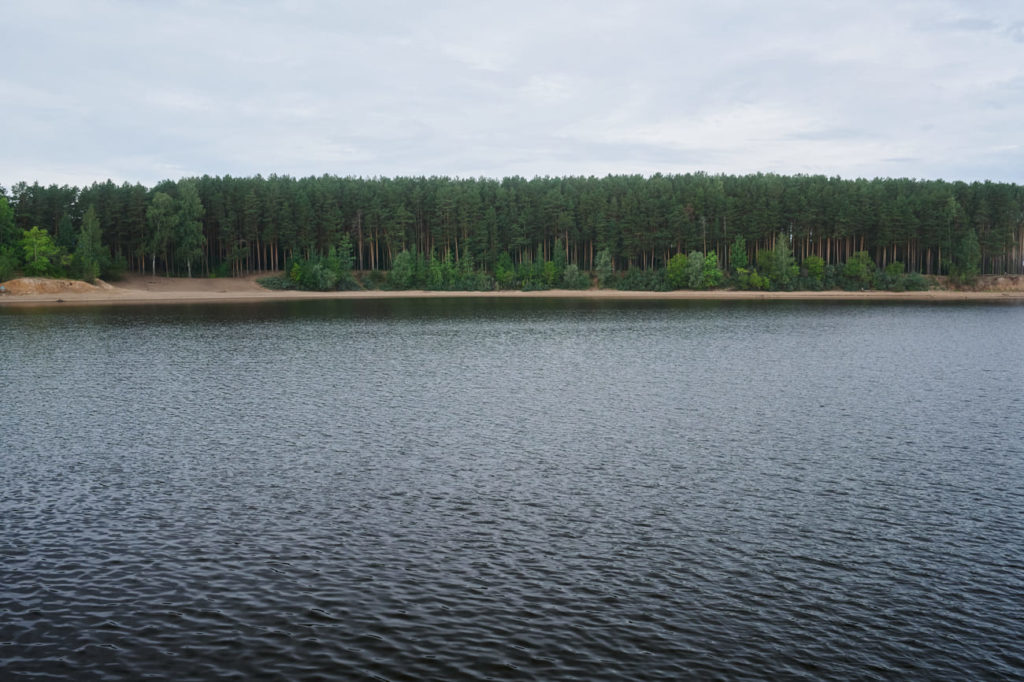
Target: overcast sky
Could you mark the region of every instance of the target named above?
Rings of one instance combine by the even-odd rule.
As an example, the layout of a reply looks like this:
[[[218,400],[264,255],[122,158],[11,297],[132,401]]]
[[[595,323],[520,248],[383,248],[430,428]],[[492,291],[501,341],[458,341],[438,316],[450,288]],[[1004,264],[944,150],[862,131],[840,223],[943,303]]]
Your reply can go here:
[[[706,171],[737,174],[763,172],[1024,182],[1024,2],[1017,0],[706,2],[375,2],[110,2],[7,0],[0,14],[0,184],[9,188],[15,181],[84,185],[109,179],[147,184],[194,175],[437,175],[486,177]]]

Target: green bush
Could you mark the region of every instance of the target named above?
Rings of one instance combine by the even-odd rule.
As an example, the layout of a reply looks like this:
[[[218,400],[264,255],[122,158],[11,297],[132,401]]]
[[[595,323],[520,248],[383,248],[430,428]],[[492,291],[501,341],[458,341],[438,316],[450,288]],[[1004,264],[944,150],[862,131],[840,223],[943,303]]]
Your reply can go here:
[[[392,265],[392,269],[388,272],[387,279],[388,284],[393,288],[398,289],[410,289],[415,287],[417,271],[414,255],[407,250],[402,250],[394,259]]]
[[[801,270],[801,279],[799,285],[803,288],[814,290],[820,290],[824,287],[825,279],[825,264],[824,259],[819,256],[813,255],[809,255],[804,259]]]
[[[618,280],[617,287],[620,290],[651,291],[669,291],[671,288],[666,280],[664,268],[645,270],[638,268],[631,268],[622,279]]]
[[[720,285],[723,279],[723,274],[721,270],[718,266],[718,260],[717,253],[711,252],[704,258],[703,267],[703,277],[702,288],[707,289],[714,288]]]
[[[687,270],[688,264],[688,258],[686,254],[682,253],[677,253],[670,258],[666,267],[666,283],[673,289],[678,289],[685,288],[688,284]]]
[[[515,267],[510,255],[506,252],[502,252],[499,257],[495,269],[495,277],[498,288],[503,289],[515,289],[518,282]]]
[[[770,286],[770,282],[767,277],[760,276],[756,270],[748,270],[745,268],[737,268],[736,273],[731,282],[735,288],[743,290],[768,290]]]
[[[843,278],[846,280],[844,288],[853,290],[872,288],[876,278],[877,267],[867,251],[860,251],[853,254],[846,262],[842,271]]]
[[[280,275],[264,277],[257,279],[257,283],[264,288],[272,290],[294,290],[298,288],[297,283],[288,276]]]
[[[913,272],[906,275],[903,280],[903,285],[906,291],[928,291],[931,287],[931,280],[927,277],[917,272]]]
[[[565,267],[562,280],[562,286],[567,289],[578,290],[589,289],[592,283],[591,279],[587,273],[581,272],[576,264],[570,264]]]
[[[374,290],[385,288],[389,282],[389,273],[381,270],[373,270],[365,274],[362,280],[362,284],[364,288]]]

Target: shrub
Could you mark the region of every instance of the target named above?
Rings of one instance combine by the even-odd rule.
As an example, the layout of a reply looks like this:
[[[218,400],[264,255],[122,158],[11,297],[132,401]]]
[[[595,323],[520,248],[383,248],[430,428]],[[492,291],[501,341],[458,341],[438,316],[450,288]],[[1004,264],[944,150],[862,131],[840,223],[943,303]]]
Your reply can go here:
[[[906,275],[903,279],[903,285],[906,291],[926,291],[931,288],[931,280],[927,277],[917,272],[913,272]]]
[[[626,274],[617,284],[617,288],[621,290],[654,291],[669,291],[670,287],[666,280],[664,268],[658,269],[645,270],[638,268],[631,268]]]
[[[281,275],[262,277],[257,279],[257,283],[264,288],[272,290],[293,290],[298,288],[297,283],[287,276]]]
[[[809,255],[804,260],[802,265],[803,277],[802,285],[806,288],[813,290],[819,290],[823,287],[825,278],[825,264],[824,259],[819,256],[813,255]]]
[[[687,274],[688,256],[683,253],[678,253],[670,258],[666,267],[666,283],[673,289],[679,289],[684,288],[688,285]]]
[[[562,280],[562,285],[567,289],[581,290],[590,288],[591,284],[591,279],[588,274],[579,270],[577,265],[570,264],[565,267]]]
[[[615,274],[610,252],[607,248],[601,250],[597,255],[594,268],[599,287],[606,288],[613,286],[615,283]]]
[[[409,289],[414,287],[416,278],[416,263],[413,254],[406,250],[402,250],[394,259],[391,270],[387,273],[387,281],[390,286],[396,289]]]
[[[374,290],[384,288],[389,281],[389,273],[381,270],[372,270],[364,276],[362,283],[365,288]]]
[[[713,288],[719,286],[723,279],[723,274],[721,270],[718,266],[718,260],[717,253],[713,252],[707,255],[703,261],[703,277],[702,288],[707,289]]]
[[[847,285],[843,288],[856,289],[871,288],[875,280],[876,266],[867,251],[860,251],[853,254],[847,261],[843,268],[842,273]]]

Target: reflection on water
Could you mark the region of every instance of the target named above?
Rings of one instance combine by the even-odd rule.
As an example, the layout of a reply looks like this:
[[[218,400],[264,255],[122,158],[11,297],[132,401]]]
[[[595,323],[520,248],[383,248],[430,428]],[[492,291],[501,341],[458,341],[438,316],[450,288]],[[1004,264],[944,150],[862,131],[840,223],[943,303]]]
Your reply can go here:
[[[24,310],[0,309],[0,553],[0,664],[6,676],[135,679],[148,674],[185,679],[228,677],[437,679],[757,677],[968,678],[1021,676],[1024,526],[1022,306],[660,302],[452,299]]]

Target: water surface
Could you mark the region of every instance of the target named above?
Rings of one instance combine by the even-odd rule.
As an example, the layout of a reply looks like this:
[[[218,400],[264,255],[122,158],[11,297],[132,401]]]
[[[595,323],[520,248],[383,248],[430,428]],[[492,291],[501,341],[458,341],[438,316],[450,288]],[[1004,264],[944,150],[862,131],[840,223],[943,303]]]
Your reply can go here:
[[[0,671],[13,679],[264,678],[501,679],[858,678],[1019,678],[1024,676],[1024,396],[1024,306],[760,302],[647,302],[451,299],[97,308],[0,309]]]

